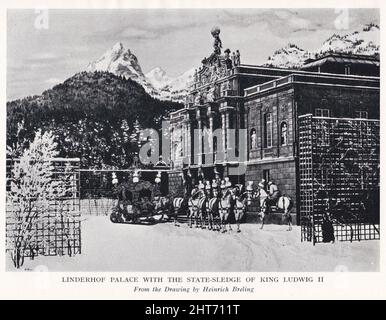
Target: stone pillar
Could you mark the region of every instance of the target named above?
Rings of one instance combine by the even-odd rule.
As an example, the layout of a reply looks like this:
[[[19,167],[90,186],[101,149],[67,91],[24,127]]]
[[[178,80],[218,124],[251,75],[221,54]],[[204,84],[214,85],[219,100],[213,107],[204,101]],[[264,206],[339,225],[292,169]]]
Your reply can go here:
[[[191,124],[188,118],[187,127],[187,134],[186,138],[187,144],[187,157],[188,159],[187,164],[190,165],[191,163]]]
[[[221,113],[221,117],[222,123],[221,127],[222,131],[222,147],[224,155],[225,157],[226,145],[226,125],[225,114],[223,113]]]
[[[213,115],[214,114],[210,113],[209,118],[209,153],[212,160],[210,161],[213,162],[213,151],[214,153],[213,146]]]
[[[200,116],[197,117],[197,121],[198,127],[197,125],[198,133],[198,159],[197,164],[200,165],[202,164],[202,121]]]
[[[188,114],[184,115],[184,146],[185,144],[184,153],[184,162],[188,164],[189,147],[188,140],[188,127],[189,123],[188,118]]]
[[[183,135],[184,151],[184,162],[188,161],[187,160],[188,152],[188,140],[187,142],[188,135],[187,128],[188,124],[185,118],[183,128]]]
[[[170,154],[169,154],[171,161],[175,162],[174,155],[175,154],[174,151],[174,134],[173,127],[171,124],[169,127],[170,144]]]
[[[185,124],[186,123],[182,122],[181,127],[181,135],[182,139],[179,141],[181,141],[182,155],[183,155],[182,158],[186,157],[185,156]]]
[[[229,112],[227,109],[225,113],[225,117],[226,135],[226,147],[225,149],[227,152],[230,148],[230,144],[229,146],[230,140],[230,117]],[[227,160],[227,157],[226,158]]]
[[[247,160],[249,160],[249,155],[251,148],[250,141],[250,137],[249,126],[248,119],[249,107],[247,106],[245,106],[244,111],[244,128],[246,129],[247,133],[247,145],[246,143],[247,149]]]

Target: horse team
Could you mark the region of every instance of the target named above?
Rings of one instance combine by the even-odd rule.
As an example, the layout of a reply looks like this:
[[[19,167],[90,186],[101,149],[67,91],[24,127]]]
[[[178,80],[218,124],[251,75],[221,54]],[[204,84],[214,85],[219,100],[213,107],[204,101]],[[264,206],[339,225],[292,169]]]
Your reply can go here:
[[[236,231],[240,232],[240,223],[253,199],[258,199],[258,205],[260,208],[258,215],[262,221],[261,228],[263,228],[266,218],[270,212],[268,204],[269,194],[262,188],[254,189],[250,181],[244,191],[244,185],[238,184],[233,187],[228,177],[221,181],[221,183],[215,180],[211,183],[207,180],[205,184],[201,181],[191,191],[189,195],[187,194],[183,197],[177,197],[171,200],[164,197],[157,197],[155,210],[174,218],[174,224],[178,227],[177,217],[183,215],[187,217],[188,221],[188,225],[191,229],[193,225],[197,228],[208,229],[224,233],[232,230],[231,223],[233,219],[237,227]],[[294,204],[289,196],[280,196],[275,206],[282,211],[285,218],[288,224],[288,230],[292,230],[292,221],[290,211]]]

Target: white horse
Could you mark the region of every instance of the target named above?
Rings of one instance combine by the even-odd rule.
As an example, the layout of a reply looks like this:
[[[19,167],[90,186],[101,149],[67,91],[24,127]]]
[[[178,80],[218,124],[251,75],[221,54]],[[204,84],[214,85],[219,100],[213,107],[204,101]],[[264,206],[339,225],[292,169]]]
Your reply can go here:
[[[213,195],[211,199],[210,197],[210,200],[206,202],[206,208],[208,223],[208,229],[211,230],[220,231],[221,228],[220,225],[214,223],[215,218],[217,218],[219,211],[219,205],[220,199],[218,191],[215,187],[213,190]]]
[[[177,218],[179,214],[182,214],[186,212],[187,208],[187,203],[186,198],[178,197],[177,197],[173,199],[172,206],[172,213],[174,220],[174,226],[179,226],[177,222]]]
[[[290,212],[293,207],[293,203],[292,199],[288,196],[283,195],[278,198],[276,205],[277,208],[283,211],[283,216],[287,219],[288,227],[287,231],[292,231],[292,217]],[[269,207],[267,203],[267,200],[269,196],[267,192],[264,189],[260,188],[253,194],[253,198],[259,198],[260,211],[258,214],[262,221],[261,229],[263,229],[265,222],[265,217],[270,214]],[[250,201],[250,199],[247,200]]]

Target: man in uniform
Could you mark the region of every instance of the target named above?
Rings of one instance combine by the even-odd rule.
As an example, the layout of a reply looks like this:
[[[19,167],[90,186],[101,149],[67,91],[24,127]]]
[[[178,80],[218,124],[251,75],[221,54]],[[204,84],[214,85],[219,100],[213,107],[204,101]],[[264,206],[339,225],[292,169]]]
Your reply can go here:
[[[274,182],[270,181],[268,183],[268,192],[267,205],[269,206],[267,207],[276,205],[276,204],[278,200],[281,195],[281,193],[277,186]]]

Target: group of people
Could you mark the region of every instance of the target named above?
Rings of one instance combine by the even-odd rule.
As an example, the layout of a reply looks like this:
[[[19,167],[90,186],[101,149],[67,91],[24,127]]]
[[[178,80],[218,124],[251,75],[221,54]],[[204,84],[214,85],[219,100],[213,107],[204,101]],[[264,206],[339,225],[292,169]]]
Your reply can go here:
[[[239,66],[240,64],[240,54],[239,50],[236,50],[236,52],[232,52],[232,55],[230,49],[226,49],[224,52],[225,64],[226,62],[227,69],[231,69],[232,67]]]
[[[215,195],[221,195],[228,191],[235,190],[239,193],[242,191],[243,187],[242,185],[238,184],[233,187],[232,183],[228,177],[226,177],[222,180],[217,177],[210,182],[209,180],[199,180],[197,185],[193,182],[191,188],[185,187],[186,192],[190,190],[190,197],[196,197],[200,192],[208,196],[215,191]],[[258,187],[265,191],[268,195],[266,200],[266,204],[268,207],[275,206],[277,202],[281,195],[281,192],[278,187],[277,184],[272,181],[267,182],[264,178],[258,183]]]

